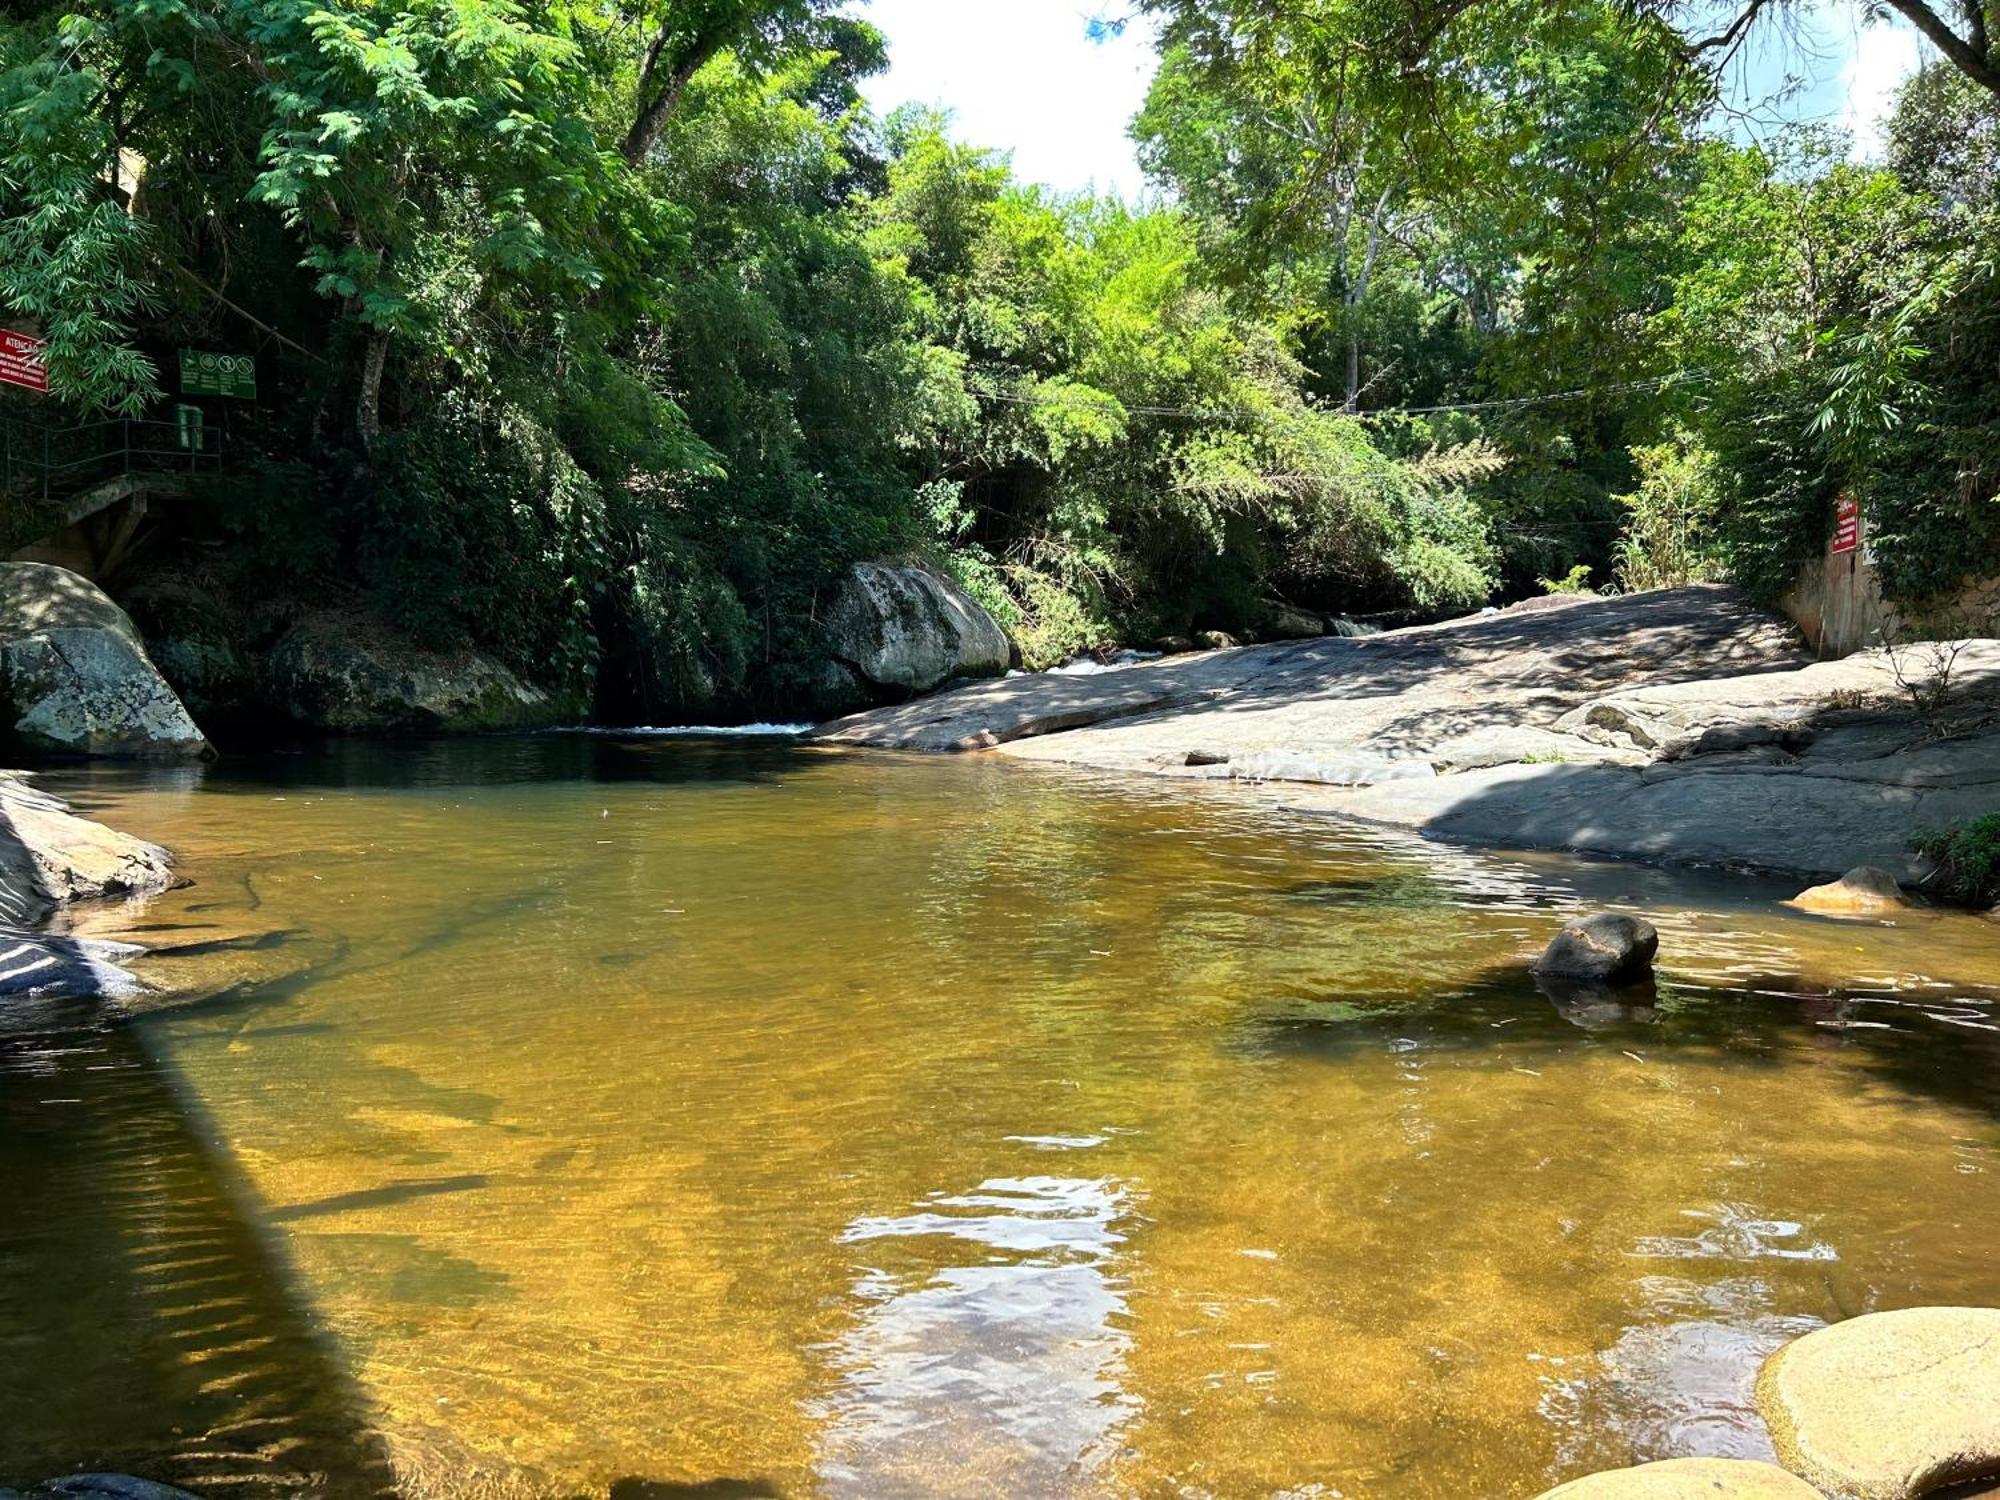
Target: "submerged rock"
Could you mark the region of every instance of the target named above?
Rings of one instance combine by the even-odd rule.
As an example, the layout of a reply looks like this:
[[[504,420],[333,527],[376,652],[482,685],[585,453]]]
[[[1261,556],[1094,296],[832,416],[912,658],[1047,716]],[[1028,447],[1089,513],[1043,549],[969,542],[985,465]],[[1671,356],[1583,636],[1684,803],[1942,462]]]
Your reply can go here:
[[[164,1484],[119,1474],[79,1474],[49,1481],[24,1495],[19,1492],[0,1489],[0,1500],[95,1500],[197,1500],[187,1492]]]
[[[1770,1356],[1757,1379],[1757,1400],[1783,1464],[1821,1489],[1854,1500],[1912,1500],[1958,1483],[2000,1478],[2000,1309],[1931,1307],[1865,1315],[1809,1334]]]
[[[1894,875],[1877,867],[1863,865],[1848,871],[1840,880],[1810,888],[1786,904],[1808,912],[1835,914],[1871,914],[1909,908],[1912,904]]]
[[[1765,1463],[1733,1459],[1689,1458],[1662,1461],[1593,1475],[1548,1490],[1539,1500],[1820,1500],[1819,1492],[1784,1470]]]
[[[431,652],[409,644],[371,618],[354,610],[335,609],[313,613],[296,623],[272,650],[268,665],[273,691],[291,719],[314,728],[337,733],[457,733],[550,727],[578,716],[578,708],[526,683],[500,663],[476,651]]]
[[[0,730],[0,737],[10,737],[35,756],[194,759],[209,752],[206,738],[152,662],[131,619],[93,583],[65,569],[41,563],[0,563]]]
[[[1640,981],[1651,973],[1658,948],[1658,931],[1643,919],[1617,914],[1600,913],[1567,923],[1533,965],[1533,973],[1547,978],[1586,981],[1608,986]]]
[[[925,692],[953,678],[984,678],[1005,675],[1011,663],[1011,643],[994,619],[954,582],[925,568],[865,562],[850,567],[821,623],[830,656],[880,688],[909,693]]]

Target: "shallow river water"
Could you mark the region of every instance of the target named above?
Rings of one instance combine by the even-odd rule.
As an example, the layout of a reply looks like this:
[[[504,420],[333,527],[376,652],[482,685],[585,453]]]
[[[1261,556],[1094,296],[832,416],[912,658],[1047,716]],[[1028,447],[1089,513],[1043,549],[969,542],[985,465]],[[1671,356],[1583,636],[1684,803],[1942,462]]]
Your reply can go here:
[[[1212,791],[1066,774],[983,759],[846,755],[778,744],[558,736],[436,745],[346,747],[178,772],[84,772],[47,779],[84,811],[177,848],[194,886],[89,924],[160,948],[133,965],[150,984],[200,998],[113,1029],[63,1011],[0,1033],[0,1484],[110,1466],[229,1496],[1128,1496],[1515,1497],[1596,1468],[1679,1453],[1766,1454],[1748,1385],[1767,1351],[1824,1321],[1916,1303],[2000,1302],[2000,927],[1967,916],[1853,924],[1784,913],[1769,882],[1448,848]],[[1523,962],[1569,913],[1599,906],[1646,911],[1664,930],[1663,978],[1651,1007],[1613,1007],[1539,993]]]

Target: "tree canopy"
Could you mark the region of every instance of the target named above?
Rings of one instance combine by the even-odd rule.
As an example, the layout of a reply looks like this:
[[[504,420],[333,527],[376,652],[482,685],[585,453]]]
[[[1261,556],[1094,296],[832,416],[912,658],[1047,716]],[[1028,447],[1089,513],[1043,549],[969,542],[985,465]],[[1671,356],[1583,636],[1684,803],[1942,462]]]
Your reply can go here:
[[[1807,0],[1143,0],[1159,24],[1160,69],[1132,131],[1156,191],[1140,204],[1049,193],[935,112],[872,116],[859,86],[887,57],[864,9],[821,0],[32,0],[0,19],[0,320],[48,339],[49,403],[6,398],[10,421],[164,412],[177,348],[254,353],[262,400],[230,418],[241,462],[201,492],[187,536],[255,631],[297,598],[350,591],[421,642],[478,645],[615,713],[814,706],[818,609],[849,562],[915,555],[956,573],[1007,624],[1027,664],[1199,627],[1254,631],[1287,606],[1413,618],[1557,585],[1640,586],[1725,575],[1772,594],[1824,540],[1837,492],[1867,489],[1885,578],[1914,598],[1948,589],[2000,543],[2000,300],[1993,271],[2000,134],[1993,5],[1882,0],[1931,39],[1933,59],[1904,89],[1879,163],[1814,127],[1744,132],[1725,107],[1733,58]]]

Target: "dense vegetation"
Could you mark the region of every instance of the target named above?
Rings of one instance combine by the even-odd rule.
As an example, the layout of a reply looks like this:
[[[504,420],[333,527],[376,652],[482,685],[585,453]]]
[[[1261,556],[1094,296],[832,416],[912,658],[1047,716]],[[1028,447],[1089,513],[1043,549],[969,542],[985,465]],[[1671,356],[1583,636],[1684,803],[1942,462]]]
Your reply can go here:
[[[1257,630],[1279,601],[1339,612],[1442,612],[1544,587],[1645,587],[1725,574],[1769,595],[1825,540],[1839,490],[1866,493],[1887,581],[1919,601],[2000,553],[2000,75],[1992,6],[1895,1],[1942,49],[1902,95],[1884,162],[1855,163],[1845,141],[1806,126],[1748,135],[1717,105],[1736,52],[1789,7],[1748,0],[1738,10],[1597,0],[1146,0],[1161,25],[1161,71],[1134,131],[1161,194],[1144,207],[1048,195],[926,113],[873,118],[856,90],[884,61],[884,38],[833,0],[27,0],[0,22],[0,315],[45,333],[57,409],[159,414],[182,346],[257,353],[261,400],[231,415],[232,473],[203,492],[183,553],[231,633],[269,638],[301,600],[349,599],[424,644],[482,646],[549,686],[656,715],[810,704],[816,610],[850,560],[915,553],[953,570],[1005,621],[1032,665],[1096,645],[1206,627]]]

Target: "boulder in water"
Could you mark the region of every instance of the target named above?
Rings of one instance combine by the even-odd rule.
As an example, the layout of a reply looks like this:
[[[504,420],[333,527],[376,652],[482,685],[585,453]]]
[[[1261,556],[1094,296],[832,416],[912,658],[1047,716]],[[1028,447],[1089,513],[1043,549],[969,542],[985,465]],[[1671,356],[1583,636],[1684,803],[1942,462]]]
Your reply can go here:
[[[0,563],[0,731],[0,738],[11,738],[30,754],[51,757],[197,758],[208,753],[207,740],[150,659],[133,622],[95,584],[66,569],[43,563]]]
[[[1012,655],[1008,638],[991,616],[952,581],[924,567],[864,562],[849,568],[821,622],[829,655],[878,688],[907,694],[927,691],[952,678],[996,677],[1007,673]]]
[[[272,650],[267,666],[273,693],[293,720],[313,728],[336,733],[457,733],[546,728],[580,716],[578,708],[526,683],[504,665],[477,651],[434,652],[411,645],[362,612],[331,608],[299,619]]]
[[[1787,1471],[1766,1463],[1722,1458],[1689,1458],[1662,1461],[1591,1475],[1547,1491],[1540,1500],[1820,1500],[1819,1493]]]
[[[1809,912],[1846,915],[1875,914],[1903,909],[1912,904],[1894,875],[1875,866],[1859,866],[1849,871],[1837,881],[1807,889],[1787,904]]]
[[[1601,985],[1619,985],[1641,981],[1651,973],[1658,949],[1657,929],[1643,919],[1619,914],[1600,913],[1566,923],[1533,966],[1534,973],[1545,978],[1587,981]]]
[[[1782,1463],[1822,1490],[1856,1500],[1911,1500],[1968,1481],[2000,1479],[2000,1308],[1926,1307],[1865,1315],[1806,1335],[1770,1356],[1760,1372],[1755,1394]]]

